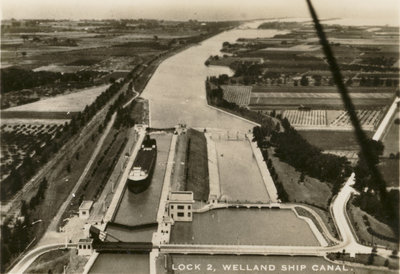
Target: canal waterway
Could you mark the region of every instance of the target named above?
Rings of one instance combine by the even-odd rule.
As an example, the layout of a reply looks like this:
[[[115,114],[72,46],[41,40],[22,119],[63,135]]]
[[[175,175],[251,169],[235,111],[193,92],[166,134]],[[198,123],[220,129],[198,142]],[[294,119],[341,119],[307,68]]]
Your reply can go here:
[[[113,273],[124,274],[122,273],[139,274],[150,273],[150,269],[149,258],[148,254],[133,254],[111,253],[104,253],[99,255],[89,272],[90,273]]]
[[[223,74],[232,74],[231,69],[224,67],[204,66],[205,62],[210,55],[221,55],[220,51],[223,42],[227,41],[233,43],[239,38],[261,38],[272,37],[276,34],[283,33],[283,31],[250,29],[260,24],[252,22],[239,28],[224,32],[208,39],[167,59],[159,66],[146,87],[142,95],[145,99],[149,99],[151,126],[161,128],[171,127],[179,123],[185,124],[189,127],[198,128],[226,129],[230,131],[247,132],[252,129],[254,125],[242,119],[237,118],[209,107],[206,102],[205,89],[205,81],[208,76]],[[165,140],[157,140],[159,147],[157,165],[151,186],[147,191],[136,196],[126,191],[117,212],[114,222],[131,226],[154,221],[158,207],[165,168],[162,163],[167,161],[170,136]],[[108,254],[101,254],[92,268],[91,273],[148,273],[149,257],[145,255],[137,259],[137,255]],[[287,227],[300,221],[295,215],[277,211],[265,211],[262,215],[263,222],[267,223],[275,219],[280,221],[275,230],[281,235],[296,235],[297,231],[292,229],[286,230]],[[223,233],[228,227],[232,229],[240,227],[233,219],[239,220],[246,215],[233,216],[225,218],[222,212],[223,227],[219,234]],[[228,161],[235,161],[242,156],[243,150],[235,150],[235,142],[232,142],[232,155],[224,159]],[[316,241],[309,228],[304,228],[306,232],[303,240],[312,243]],[[245,184],[249,179],[245,173],[238,173],[238,179]],[[212,242],[214,231],[203,236],[206,242]],[[258,172],[256,162],[251,160],[249,169]],[[268,199],[267,194],[261,190],[262,196],[252,198],[253,200]],[[243,230],[239,238],[246,239],[246,234]],[[260,216],[254,216],[253,222],[260,221]],[[251,148],[248,146],[246,153],[251,154]],[[222,181],[228,182],[230,178],[224,177]],[[268,237],[273,238],[277,236],[273,233]],[[301,244],[297,240],[291,244]],[[257,227],[259,233],[263,227]],[[119,236],[124,237],[124,231]],[[289,240],[284,242],[289,245]],[[236,197],[236,193],[231,195]]]
[[[117,210],[117,213],[113,221],[116,223],[131,226],[156,222],[157,213],[166,166],[172,134],[159,134],[151,136],[157,140],[157,160],[156,165],[150,186],[143,193],[135,194],[126,189],[120,204]],[[151,241],[151,237],[150,239],[142,239]]]
[[[149,82],[142,95],[150,101],[151,121],[151,126],[164,128],[176,125],[178,123],[182,123],[195,128],[219,128],[246,131],[254,126],[249,123],[213,109],[209,108],[206,101],[205,81],[208,76],[223,74],[231,75],[232,71],[229,68],[220,66],[205,66],[204,63],[210,55],[222,55],[220,51],[223,42],[226,41],[233,43],[239,38],[264,37],[270,37],[282,32],[275,30],[241,29],[236,29],[224,32],[165,60],[158,68]]]
[[[289,210],[259,209],[223,209],[213,210],[203,213],[199,213],[193,214],[193,223],[181,222],[176,222],[172,228],[171,237],[171,243],[209,244],[252,245],[272,245],[295,246],[319,246],[319,243],[306,222],[296,217],[293,211]]]
[[[218,165],[220,180],[221,197],[220,200],[224,202],[258,203],[268,203],[270,200],[259,169],[250,146],[250,144],[247,140],[239,141],[233,141],[215,140],[218,160]]]

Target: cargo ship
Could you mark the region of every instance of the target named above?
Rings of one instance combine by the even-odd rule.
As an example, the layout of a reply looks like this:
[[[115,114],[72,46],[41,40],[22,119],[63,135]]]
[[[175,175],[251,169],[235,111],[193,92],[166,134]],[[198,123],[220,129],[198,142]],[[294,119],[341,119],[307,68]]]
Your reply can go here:
[[[130,191],[136,194],[140,193],[144,191],[149,187],[155,166],[156,162],[157,154],[157,147],[155,139],[151,139],[149,135],[147,135],[144,140],[138,153],[128,176],[127,184]]]

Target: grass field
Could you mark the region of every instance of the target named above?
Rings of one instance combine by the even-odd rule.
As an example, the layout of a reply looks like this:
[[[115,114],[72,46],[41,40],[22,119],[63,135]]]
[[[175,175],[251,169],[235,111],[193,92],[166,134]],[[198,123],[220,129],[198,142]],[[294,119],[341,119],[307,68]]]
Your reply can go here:
[[[364,215],[368,216],[368,220],[372,229],[382,235],[389,237],[396,238],[394,233],[390,227],[376,220],[374,217],[363,211],[359,208],[352,205],[350,200],[348,204],[348,209],[347,211],[349,216],[352,221],[353,226],[360,241],[365,243],[371,245],[372,243],[388,247],[392,249],[397,249],[398,247],[397,243],[384,240],[379,238],[372,235],[367,231],[367,227],[364,222],[363,217]]]
[[[313,145],[318,147],[323,150],[350,150],[359,151],[359,146],[355,137],[354,133],[351,131],[324,131],[310,130],[308,131],[299,131],[300,135],[302,135],[307,141]],[[369,137],[372,137],[372,132],[366,132]]]
[[[207,148],[206,140],[203,133],[192,129],[188,129],[187,133],[188,141],[188,146],[187,150],[188,156],[186,159],[187,164],[186,177],[186,181],[185,190],[189,191],[193,191],[195,200],[207,200],[209,193],[209,182]]]
[[[328,254],[328,258],[335,260],[338,262],[346,261],[365,265],[368,265],[370,254],[356,254],[355,258],[350,257],[350,255],[346,253],[344,257],[336,258],[336,254]],[[372,266],[384,267],[386,259],[389,263],[388,268],[392,270],[393,272],[393,269],[399,269],[399,262],[398,258],[388,258],[388,259],[381,256],[375,255],[374,258]],[[378,273],[375,271],[370,271],[372,272],[367,272],[370,273]],[[390,273],[386,269],[385,273]],[[381,270],[384,271],[384,268]]]
[[[394,122],[395,120],[394,118],[390,123],[389,128],[387,132],[384,136],[383,140],[382,140],[385,147],[383,156],[388,156],[392,153],[396,155],[400,150],[399,145],[400,139],[399,134],[400,126]],[[399,111],[397,111],[395,117],[399,119]]]
[[[178,136],[177,141],[175,152],[174,164],[171,176],[171,190],[174,191],[184,191],[185,187],[185,171],[187,163],[186,162],[186,156],[187,142],[188,138],[187,134],[182,134]]]
[[[291,166],[281,161],[275,156],[272,148],[268,149],[269,158],[270,158],[278,176],[283,185],[285,190],[288,194],[290,202],[296,202],[309,204],[324,208],[327,208],[328,206],[327,202],[331,196],[331,191],[330,186],[326,183],[322,182],[317,179],[306,176],[305,177],[304,183],[300,183],[299,181],[301,173]]]
[[[63,273],[64,269],[64,266],[66,266],[66,273],[81,273],[88,259],[87,257],[78,256],[75,249],[70,250],[56,250],[50,251],[38,257],[28,268],[24,273],[51,273]]]
[[[64,265],[69,265],[70,253],[72,251],[59,250],[55,250],[44,254],[40,256],[30,265],[26,271],[26,273],[50,273],[47,271],[52,271],[52,273],[62,273],[64,270]]]
[[[57,96],[52,98],[42,100],[32,103],[10,108],[3,112],[14,111],[23,111],[46,112],[46,111],[53,112],[71,112],[82,111],[86,106],[91,104],[96,98],[99,95],[109,87],[109,85],[102,85],[96,87],[80,90],[64,95]]]

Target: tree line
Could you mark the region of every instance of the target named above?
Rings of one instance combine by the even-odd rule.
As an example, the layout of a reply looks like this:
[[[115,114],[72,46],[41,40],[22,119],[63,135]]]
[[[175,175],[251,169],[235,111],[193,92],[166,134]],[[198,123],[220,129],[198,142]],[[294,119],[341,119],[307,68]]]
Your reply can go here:
[[[102,73],[94,71],[80,71],[73,73],[65,73],[45,71],[34,71],[16,68],[6,68],[1,70],[1,93],[3,94],[11,91],[15,91],[19,90],[32,88],[57,82],[63,83],[80,82],[86,82],[90,81]]]
[[[277,118],[281,121],[273,127],[264,125],[253,128],[254,139],[260,148],[264,148],[272,144],[275,148],[276,156],[282,161],[287,163],[294,167],[302,173],[318,179],[330,183],[332,187],[332,194],[335,195],[340,189],[345,180],[350,174],[352,170],[350,164],[345,157],[341,157],[329,154],[325,154],[318,148],[312,145],[306,140],[292,127],[287,119],[278,115]],[[264,152],[265,158],[268,166],[268,155]],[[273,168],[271,163],[269,169]]]
[[[30,242],[32,242],[34,236],[32,231],[32,227],[34,224],[30,218],[31,213],[41,202],[44,198],[48,183],[46,178],[44,178],[39,185],[37,193],[31,199],[27,204],[23,199],[21,203],[20,217],[13,225],[11,218],[6,218],[1,228],[1,255],[0,272],[5,274],[6,267],[12,259],[14,259],[22,252],[23,252]]]
[[[340,157],[335,155],[322,153],[321,149],[314,146],[305,139],[292,127],[287,119],[279,117],[284,130],[279,132],[278,131],[274,131],[271,136],[271,142],[276,148],[276,154],[280,159],[282,161],[286,162],[305,174],[323,181],[329,182],[332,186],[332,194],[335,195],[340,189],[345,180],[351,173],[352,169],[346,157]]]
[[[358,161],[354,170],[355,174],[355,183],[354,188],[359,191],[360,195],[356,196],[354,200],[354,204],[379,220],[390,225],[398,238],[399,230],[399,191],[395,190],[387,191],[386,183],[383,179],[379,180],[373,175],[367,165],[365,157],[361,151],[358,155]],[[381,141],[368,140],[369,146],[371,149],[372,153],[371,160],[376,167],[379,163],[379,157],[383,154],[384,147]]]

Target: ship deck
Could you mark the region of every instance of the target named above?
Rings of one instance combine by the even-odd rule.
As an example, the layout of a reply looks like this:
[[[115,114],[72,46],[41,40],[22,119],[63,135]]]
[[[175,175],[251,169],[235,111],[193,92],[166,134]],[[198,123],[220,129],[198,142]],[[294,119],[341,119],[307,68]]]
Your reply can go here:
[[[140,167],[143,169],[141,170],[146,170],[148,171],[155,160],[156,154],[157,153],[156,149],[152,149],[154,150],[141,150],[139,151],[137,156],[135,159],[132,167]]]

